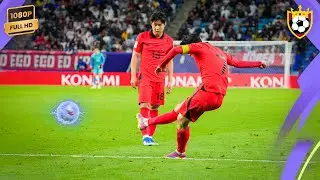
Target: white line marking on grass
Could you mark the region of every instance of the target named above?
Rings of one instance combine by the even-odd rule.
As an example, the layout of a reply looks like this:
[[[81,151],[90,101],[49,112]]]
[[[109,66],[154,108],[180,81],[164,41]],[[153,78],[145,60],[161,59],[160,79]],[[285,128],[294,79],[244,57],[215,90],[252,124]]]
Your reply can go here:
[[[119,159],[165,159],[167,158],[161,157],[141,156],[116,156],[100,155],[96,155],[68,154],[0,154],[0,156],[4,156],[21,157],[58,157],[77,158],[100,158]],[[220,158],[187,158],[184,160],[203,161],[223,161],[240,162],[244,162],[271,163],[285,163],[285,161],[281,160],[276,160],[248,159],[240,159]],[[314,163],[318,163],[316,162],[311,162]]]

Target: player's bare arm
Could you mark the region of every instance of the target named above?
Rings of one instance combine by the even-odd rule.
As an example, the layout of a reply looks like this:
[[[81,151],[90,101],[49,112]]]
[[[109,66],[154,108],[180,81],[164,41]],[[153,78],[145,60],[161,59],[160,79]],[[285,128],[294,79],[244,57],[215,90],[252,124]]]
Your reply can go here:
[[[131,78],[130,83],[132,87],[136,89],[137,85],[137,79],[136,74],[138,59],[139,58],[141,54],[135,51],[133,51],[131,59],[131,66],[130,64],[131,70]]]

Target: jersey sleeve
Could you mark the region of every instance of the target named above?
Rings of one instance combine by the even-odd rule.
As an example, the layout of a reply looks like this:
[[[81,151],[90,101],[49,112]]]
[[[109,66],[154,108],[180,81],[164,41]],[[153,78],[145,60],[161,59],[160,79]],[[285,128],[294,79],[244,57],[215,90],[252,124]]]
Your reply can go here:
[[[189,52],[186,54],[196,54],[200,52],[201,48],[199,44],[194,43],[192,44],[187,45],[189,48]]]
[[[106,59],[104,54],[102,52],[101,57],[101,64],[104,64]]]
[[[166,53],[167,53],[174,47],[174,43],[172,39],[170,38],[168,41],[169,47]]]
[[[200,52],[201,48],[196,44],[189,44],[187,45],[183,45],[177,46],[171,49],[167,54],[162,60],[159,66],[163,68],[168,64],[168,62],[178,54],[196,54]]]
[[[242,68],[249,68],[258,67],[262,65],[262,62],[260,61],[249,61],[239,60],[229,54],[225,53],[225,54],[227,58],[227,64],[235,67]]]
[[[94,67],[94,57],[95,56],[91,55],[90,60],[90,66],[93,67]]]
[[[141,53],[142,49],[142,34],[140,33],[137,37],[137,38],[134,45],[134,51],[140,53]]]

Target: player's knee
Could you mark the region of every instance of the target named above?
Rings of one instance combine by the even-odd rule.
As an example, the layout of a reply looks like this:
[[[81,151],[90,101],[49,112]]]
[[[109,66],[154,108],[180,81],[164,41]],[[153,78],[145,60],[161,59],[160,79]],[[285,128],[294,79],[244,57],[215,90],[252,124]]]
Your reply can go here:
[[[150,105],[151,110],[157,110],[158,109],[160,105]]]
[[[189,126],[190,120],[185,117],[181,114],[179,114],[177,120],[177,128],[180,129],[185,129]]]
[[[146,108],[150,109],[150,105],[147,103],[140,103],[140,108]]]

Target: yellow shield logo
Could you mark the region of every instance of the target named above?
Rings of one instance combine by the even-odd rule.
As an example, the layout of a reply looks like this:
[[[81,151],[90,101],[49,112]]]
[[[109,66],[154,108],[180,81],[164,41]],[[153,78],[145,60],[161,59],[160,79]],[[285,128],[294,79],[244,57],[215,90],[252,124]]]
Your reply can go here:
[[[293,35],[299,39],[301,39],[307,35],[311,29],[313,22],[313,11],[310,11],[309,7],[306,11],[302,11],[302,7],[300,4],[298,7],[298,11],[294,11],[291,7],[291,11],[287,11],[287,24],[290,31]]]

